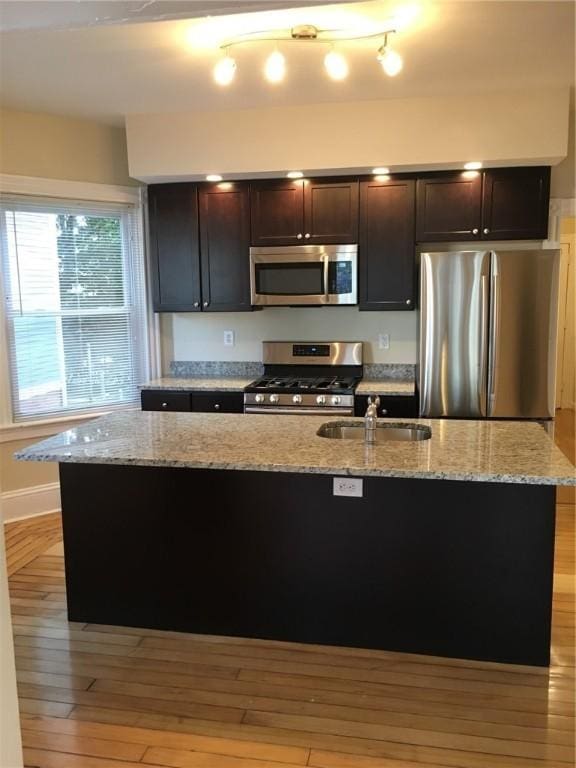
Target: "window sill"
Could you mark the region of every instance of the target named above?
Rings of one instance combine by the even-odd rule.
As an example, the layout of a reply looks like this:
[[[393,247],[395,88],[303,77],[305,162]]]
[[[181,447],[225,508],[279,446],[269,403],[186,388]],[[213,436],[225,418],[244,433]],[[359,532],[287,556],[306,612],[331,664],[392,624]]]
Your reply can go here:
[[[0,426],[0,444],[18,440],[52,436],[75,426],[79,426],[84,423],[96,418],[107,415],[114,411],[108,409],[108,411],[102,411],[79,414],[75,414],[62,417]],[[129,406],[125,410],[136,410],[138,406]],[[120,410],[116,407],[115,411]]]

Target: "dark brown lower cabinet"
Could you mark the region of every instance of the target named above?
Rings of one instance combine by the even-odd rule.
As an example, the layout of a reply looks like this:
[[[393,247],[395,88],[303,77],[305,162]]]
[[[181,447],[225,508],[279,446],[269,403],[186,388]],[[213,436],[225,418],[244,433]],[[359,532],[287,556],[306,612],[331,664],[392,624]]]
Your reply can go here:
[[[380,400],[380,404],[378,408],[378,417],[414,418],[418,416],[418,400],[417,396],[395,396],[379,395]],[[356,395],[354,399],[355,415],[364,417],[368,405],[369,395]]]
[[[243,392],[216,392],[212,391],[202,392],[163,390],[141,390],[141,402],[142,410],[149,411],[213,412],[230,413],[243,413]]]
[[[412,310],[415,304],[416,278],[414,232],[415,210],[415,181],[408,179],[392,179],[383,181],[371,180],[362,182],[360,186],[359,269],[359,310]]]

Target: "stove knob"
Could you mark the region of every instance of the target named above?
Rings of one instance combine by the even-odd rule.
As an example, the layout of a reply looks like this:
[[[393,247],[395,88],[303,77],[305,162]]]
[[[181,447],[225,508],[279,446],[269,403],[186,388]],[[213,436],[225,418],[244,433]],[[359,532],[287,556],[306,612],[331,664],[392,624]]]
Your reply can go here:
[[[255,397],[255,401],[256,403],[260,403],[264,402],[264,395],[260,394],[256,394]]]
[[[340,396],[332,396],[331,401],[332,405],[339,405],[341,401],[341,400]]]
[[[295,394],[292,399],[293,403],[298,404],[300,404],[302,401],[302,396],[298,394]]]
[[[324,405],[326,401],[326,399],[324,395],[318,395],[316,399],[317,404],[322,405]]]
[[[269,398],[270,403],[278,403],[279,399],[279,396],[276,394],[272,394]]]

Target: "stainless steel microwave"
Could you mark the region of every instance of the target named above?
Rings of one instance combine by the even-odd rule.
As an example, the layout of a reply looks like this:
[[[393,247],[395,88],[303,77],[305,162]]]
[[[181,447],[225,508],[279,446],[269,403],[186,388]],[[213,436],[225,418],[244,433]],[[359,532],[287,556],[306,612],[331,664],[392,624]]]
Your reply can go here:
[[[253,305],[274,306],[293,305],[357,305],[357,245],[353,245],[306,245],[263,247],[250,247],[250,257],[251,301]]]

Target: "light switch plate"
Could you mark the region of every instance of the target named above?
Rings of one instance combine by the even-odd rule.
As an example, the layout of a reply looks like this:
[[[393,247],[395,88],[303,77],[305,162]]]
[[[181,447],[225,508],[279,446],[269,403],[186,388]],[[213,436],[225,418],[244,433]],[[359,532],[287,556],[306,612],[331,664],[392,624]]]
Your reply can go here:
[[[384,350],[388,350],[390,346],[390,336],[387,332],[382,334],[379,334],[378,339],[379,349]]]
[[[223,342],[225,346],[234,346],[235,342],[235,335],[233,330],[225,330],[223,333]]]
[[[361,478],[339,477],[333,477],[333,496],[363,497],[363,481]]]

